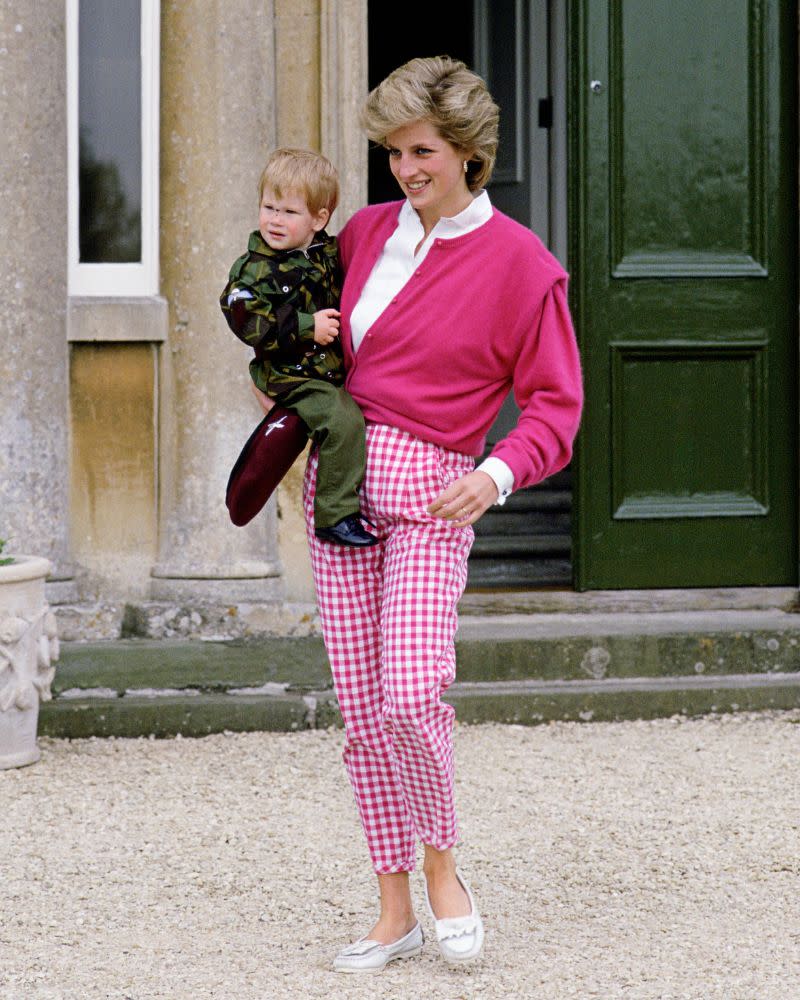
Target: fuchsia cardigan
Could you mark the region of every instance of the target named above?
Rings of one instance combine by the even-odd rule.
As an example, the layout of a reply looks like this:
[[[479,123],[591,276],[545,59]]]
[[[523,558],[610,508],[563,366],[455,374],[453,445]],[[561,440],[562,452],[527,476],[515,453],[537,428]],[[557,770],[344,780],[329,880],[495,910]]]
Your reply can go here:
[[[341,334],[348,374],[346,386],[369,421],[391,425],[450,449],[477,456],[483,453],[486,436],[511,386],[522,413],[515,428],[491,452],[513,470],[515,489],[531,485],[562,469],[570,459],[583,401],[579,356],[567,304],[567,274],[535,235],[496,209],[486,224],[460,237],[435,241],[424,261],[367,332],[357,352],[353,355],[349,318],[383,246],[396,227],[401,201],[366,207],[353,216],[338,236],[344,275]]]

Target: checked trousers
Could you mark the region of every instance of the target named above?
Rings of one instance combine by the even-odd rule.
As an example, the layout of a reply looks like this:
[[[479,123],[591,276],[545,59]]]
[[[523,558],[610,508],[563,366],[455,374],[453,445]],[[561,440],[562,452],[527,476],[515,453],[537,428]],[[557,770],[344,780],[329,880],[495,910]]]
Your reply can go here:
[[[344,759],[375,871],[380,874],[414,870],[417,839],[442,851],[459,840],[454,800],[453,709],[439,697],[455,678],[456,606],[466,584],[467,560],[474,536],[471,527],[461,528],[426,514],[426,505],[454,480],[474,469],[473,458],[421,440],[397,428],[367,423],[367,468],[361,489],[361,512],[373,525],[380,544],[364,548],[345,547],[318,540],[314,534],[313,507],[317,455],[311,454],[306,472],[304,502],[312,564],[325,642],[345,731]]]

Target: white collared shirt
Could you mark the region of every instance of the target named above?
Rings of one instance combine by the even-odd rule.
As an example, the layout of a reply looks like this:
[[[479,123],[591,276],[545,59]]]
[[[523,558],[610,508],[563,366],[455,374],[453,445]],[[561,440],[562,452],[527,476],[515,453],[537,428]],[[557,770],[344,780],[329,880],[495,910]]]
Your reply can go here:
[[[487,191],[482,190],[462,212],[452,217],[441,217],[425,239],[423,226],[418,215],[407,199],[401,208],[397,227],[386,243],[367,280],[351,315],[352,348],[356,352],[368,330],[410,278],[423,261],[435,239],[449,239],[464,235],[478,228],[491,218],[493,210]],[[491,477],[498,489],[498,504],[503,504],[512,491],[514,483],[513,471],[503,460],[489,456],[479,465],[477,471],[483,471]],[[424,237],[424,241],[415,254],[415,249]]]

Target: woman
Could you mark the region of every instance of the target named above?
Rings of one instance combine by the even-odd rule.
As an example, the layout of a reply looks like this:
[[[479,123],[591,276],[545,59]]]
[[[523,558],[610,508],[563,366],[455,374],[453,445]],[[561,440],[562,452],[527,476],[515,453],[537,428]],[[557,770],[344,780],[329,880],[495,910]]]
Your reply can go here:
[[[496,155],[498,111],[481,79],[459,62],[441,57],[412,60],[391,74],[368,97],[362,119],[368,136],[388,149],[389,163],[405,200],[362,208],[340,232],[340,253],[345,276],[341,307],[341,332],[350,390],[367,421],[367,467],[360,504],[381,542],[365,550],[331,546],[316,538],[313,527],[314,456],[309,461],[304,487],[308,534],[324,636],[346,732],[344,756],[380,890],[380,917],[367,935],[338,954],[333,967],[346,972],[376,971],[392,960],[418,954],[424,941],[409,892],[409,873],[414,870],[417,839],[423,842],[426,897],[444,959],[454,962],[476,959],[483,945],[483,926],[471,891],[456,865],[453,850],[458,840],[453,791],[453,709],[439,697],[455,678],[456,606],[465,586],[474,523],[495,502],[558,471],[569,461],[582,401],[579,361],[566,301],[567,275],[534,234],[493,209],[482,186],[489,180]],[[476,470],[473,457],[482,453],[486,435],[512,385],[521,414],[515,428]]]

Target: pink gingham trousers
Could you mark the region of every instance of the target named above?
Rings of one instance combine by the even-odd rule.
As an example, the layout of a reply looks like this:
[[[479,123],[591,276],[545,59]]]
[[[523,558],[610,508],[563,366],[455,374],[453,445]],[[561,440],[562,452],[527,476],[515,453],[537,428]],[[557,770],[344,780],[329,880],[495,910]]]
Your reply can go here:
[[[344,759],[375,871],[380,874],[414,870],[417,839],[442,851],[459,840],[454,799],[453,726],[455,711],[439,697],[455,678],[456,606],[466,584],[468,556],[474,536],[471,528],[456,528],[451,522],[431,517],[424,508],[451,482],[475,468],[473,458],[421,440],[404,431],[384,425],[367,424],[367,467],[360,494],[362,514],[372,522],[380,544],[364,548],[352,548],[319,541],[313,531],[313,500],[317,457],[310,456],[304,486],[305,515],[323,633],[345,731]]]

